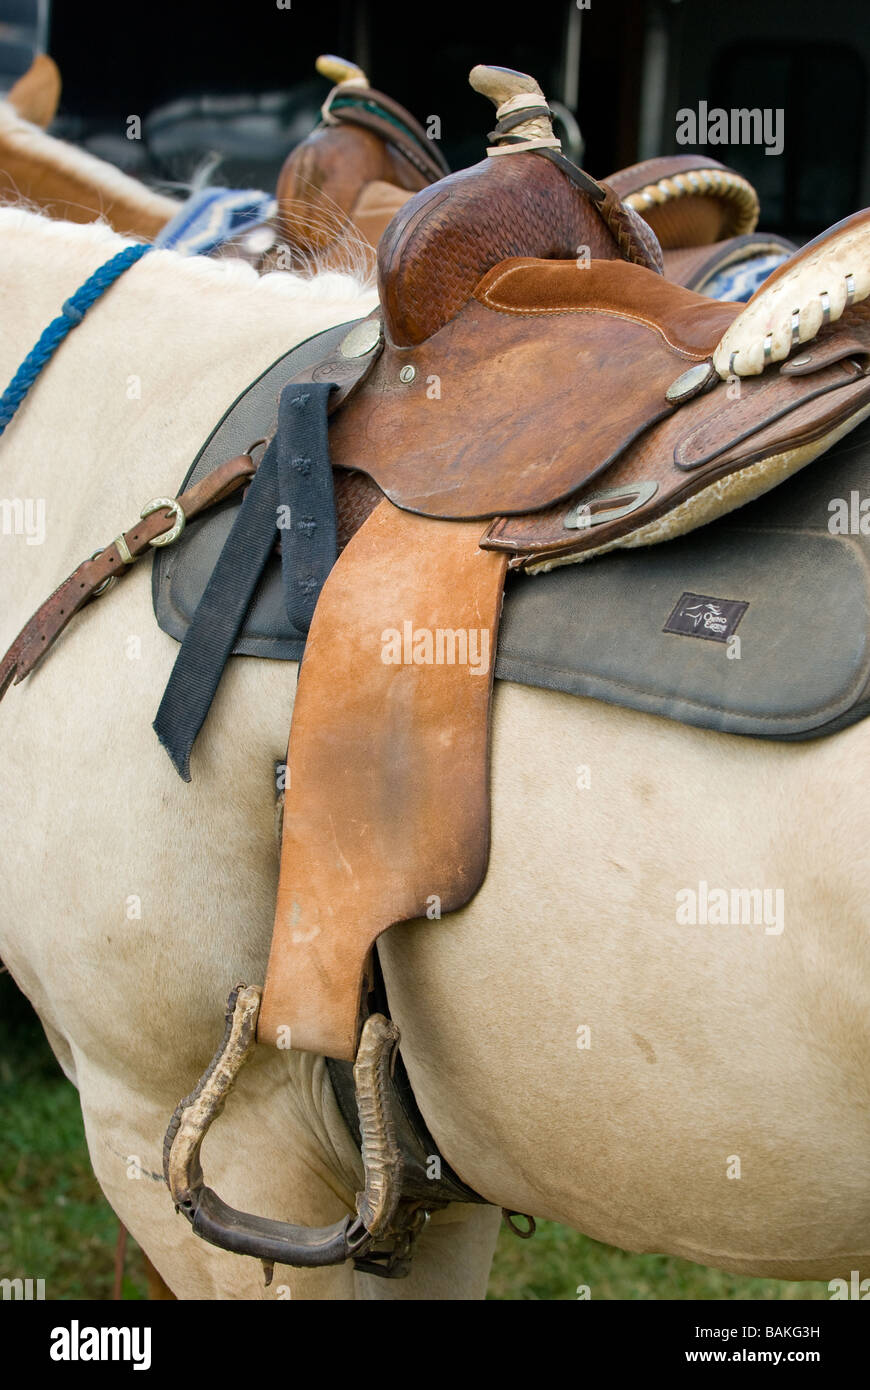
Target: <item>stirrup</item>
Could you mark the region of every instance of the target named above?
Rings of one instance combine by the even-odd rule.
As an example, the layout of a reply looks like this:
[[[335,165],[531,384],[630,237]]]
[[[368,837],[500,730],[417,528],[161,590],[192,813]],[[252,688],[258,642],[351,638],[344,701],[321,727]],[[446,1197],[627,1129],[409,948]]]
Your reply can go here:
[[[389,1098],[389,1072],[400,1034],[397,1026],[381,1014],[370,1015],[363,1026],[354,1072],[361,1128],[365,1186],[356,1198],[356,1216],[348,1215],[330,1227],[310,1228],[241,1212],[228,1205],[204,1181],[199,1151],[212,1123],[218,1117],[241,1069],[254,1050],[261,991],[239,983],[229,995],[224,1039],[194,1090],[178,1104],[164,1139],[164,1175],[177,1210],[185,1215],[196,1234],[215,1246],[262,1260],[270,1281],[269,1267],[277,1263],[303,1268],[338,1265],[352,1259],[357,1270],[386,1277],[403,1277],[409,1273],[413,1245],[429,1214],[421,1202],[402,1200],[403,1161],[397,1145]]]

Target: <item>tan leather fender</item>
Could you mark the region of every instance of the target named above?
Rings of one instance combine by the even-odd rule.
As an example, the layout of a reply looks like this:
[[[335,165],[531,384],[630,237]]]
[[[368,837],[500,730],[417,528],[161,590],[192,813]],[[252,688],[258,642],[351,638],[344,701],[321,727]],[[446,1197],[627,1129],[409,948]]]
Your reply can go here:
[[[258,1039],[351,1061],[356,1054],[366,962],[375,939],[393,923],[455,910],[470,900],[484,878],[489,851],[489,718],[496,637],[507,558],[480,550],[481,523],[432,521],[403,512],[384,500],[358,531],[330,574],[318,602],[302,664],[290,738],[278,902],[267,977],[258,1027]]]

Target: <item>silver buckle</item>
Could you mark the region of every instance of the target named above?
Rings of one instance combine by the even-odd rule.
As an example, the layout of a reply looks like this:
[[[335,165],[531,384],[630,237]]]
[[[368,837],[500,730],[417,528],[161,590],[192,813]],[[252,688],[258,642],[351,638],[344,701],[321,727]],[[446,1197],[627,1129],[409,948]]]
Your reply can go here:
[[[658,490],[658,482],[648,480],[596,491],[580,502],[566,514],[563,523],[565,529],[586,529],[619,519],[632,513],[651,499]],[[619,505],[610,507],[593,514],[591,510],[592,504],[613,499],[627,499]]]
[[[139,515],[143,519],[157,511],[163,509],[172,511],[176,519],[172,528],[153,539],[149,542],[150,546],[157,548],[168,546],[176,541],[185,529],[186,519],[184,512],[177,499],[169,498],[156,498],[147,504]]]

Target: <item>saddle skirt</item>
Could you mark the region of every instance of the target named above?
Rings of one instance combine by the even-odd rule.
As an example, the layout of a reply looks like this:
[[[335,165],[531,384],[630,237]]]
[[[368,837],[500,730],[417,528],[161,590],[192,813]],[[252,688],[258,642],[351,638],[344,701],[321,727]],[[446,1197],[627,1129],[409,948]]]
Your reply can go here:
[[[663,544],[620,547],[588,566],[554,564],[532,581],[521,571],[508,576],[494,666],[495,679],[594,698],[712,730],[778,740],[807,739],[832,732],[867,715],[870,692],[870,528],[859,509],[861,499],[870,497],[870,420],[828,450],[822,468],[802,471],[759,499],[686,536]],[[184,544],[154,552],[153,597],[157,624],[178,642],[184,638],[241,503],[238,495],[188,524]],[[280,559],[276,554],[268,565],[232,651],[271,660],[302,660],[307,635],[291,622],[284,603]],[[281,387],[316,344],[346,335],[348,325],[329,331],[281,360],[259,403],[248,394],[212,437],[183,483],[186,489],[211,472],[215,461],[239,452],[258,412],[262,422]],[[341,551],[381,498],[362,473],[336,471],[336,503]],[[671,613],[700,599],[713,608],[735,601],[741,610],[723,633],[689,622],[667,628]],[[728,639],[741,637],[739,664],[729,659]],[[552,513],[560,527],[565,505]]]

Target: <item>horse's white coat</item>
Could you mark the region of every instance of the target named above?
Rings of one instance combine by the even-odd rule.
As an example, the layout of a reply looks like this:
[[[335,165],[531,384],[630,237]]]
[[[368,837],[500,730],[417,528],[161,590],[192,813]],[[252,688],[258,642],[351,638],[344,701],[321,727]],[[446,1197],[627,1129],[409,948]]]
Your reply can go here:
[[[462,913],[390,931],[381,954],[411,1078],[434,1136],[461,1175],[494,1203],[558,1219],[625,1248],[667,1251],[739,1271],[817,1279],[863,1268],[870,1252],[868,822],[863,774],[870,752],[867,723],[815,744],[774,746],[701,732],[592,702],[500,683],[494,713],[492,862],[484,888]],[[285,753],[296,667],[241,658],[231,663],[193,757],[193,784],[182,785],[149,727],[178,648],[153,622],[149,566],[140,564],[119,589],[81,613],[43,666],[0,703],[0,873],[0,953],[39,1012],[60,1061],[79,1088],[94,1168],[110,1201],[178,1295],[196,1297],[414,1297],[472,1297],[483,1293],[498,1213],[452,1208],[426,1231],[411,1280],[393,1285],[348,1271],[279,1271],[266,1291],[257,1264],[205,1246],[173,1212],[161,1178],[161,1141],[169,1114],[211,1057],[231,984],[263,981],[277,878],[272,764]],[[237,264],[183,261],[163,251],[147,257],[121,280],[63,345],[0,442],[0,496],[47,499],[45,545],[0,535],[0,650],[74,564],[130,523],[149,497],[175,492],[194,452],[233,398],[279,354],[314,331],[368,312],[373,298],[342,276],[264,278]],[[347,1211],[361,1174],[319,1058],[263,1050],[246,1071],[203,1151],[207,1177],[227,1201],[265,1215],[324,1225]],[[0,287],[7,330],[0,340],[0,378],[6,381],[68,293],[123,243],[102,227],[75,228],[0,210]],[[699,884],[785,889],[785,928],[677,925],[676,893]]]

